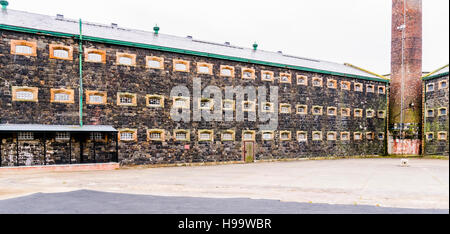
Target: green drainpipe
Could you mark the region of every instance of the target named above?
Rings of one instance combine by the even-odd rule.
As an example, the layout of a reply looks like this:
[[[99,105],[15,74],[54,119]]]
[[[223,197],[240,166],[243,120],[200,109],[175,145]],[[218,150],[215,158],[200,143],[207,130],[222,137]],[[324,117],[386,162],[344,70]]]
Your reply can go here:
[[[82,57],[83,53],[82,42],[83,38],[82,31],[82,21],[80,18],[79,23],[80,30],[79,49],[79,75],[80,73],[79,82],[79,101],[80,127],[83,127],[83,82],[82,78],[83,74],[82,65]]]

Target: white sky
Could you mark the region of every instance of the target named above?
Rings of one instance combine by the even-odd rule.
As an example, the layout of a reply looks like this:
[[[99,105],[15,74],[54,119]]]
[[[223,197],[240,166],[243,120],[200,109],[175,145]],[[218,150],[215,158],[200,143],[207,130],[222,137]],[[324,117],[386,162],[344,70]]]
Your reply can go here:
[[[256,41],[259,45],[259,49],[271,51],[282,51],[287,54],[342,63],[348,62],[382,74],[390,73],[391,9],[392,0],[228,0],[224,1],[206,0],[130,0],[123,1],[103,0],[74,0],[70,1],[54,0],[9,0],[9,8],[50,15],[62,14],[68,18],[78,19],[105,24],[116,23],[123,27],[152,31],[153,25],[158,24],[161,28],[160,33],[182,36],[190,35],[198,39],[221,43],[228,41],[235,45],[249,47]],[[449,0],[423,0],[423,71],[431,71],[449,63]]]

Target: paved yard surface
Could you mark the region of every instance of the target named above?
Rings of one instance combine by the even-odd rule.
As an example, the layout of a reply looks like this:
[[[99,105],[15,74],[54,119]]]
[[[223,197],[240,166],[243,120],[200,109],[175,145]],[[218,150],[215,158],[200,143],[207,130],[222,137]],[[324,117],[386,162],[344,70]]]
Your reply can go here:
[[[272,213],[299,213],[298,210],[315,208],[320,210],[329,211],[325,204],[358,205],[376,206],[369,208],[360,206],[362,212],[372,210],[375,214],[378,207],[427,209],[432,213],[431,209],[439,209],[447,213],[449,208],[449,160],[410,159],[411,167],[400,167],[400,159],[347,159],[339,160],[304,161],[245,164],[214,166],[135,169],[123,169],[114,171],[72,172],[0,172],[0,199],[18,198],[0,202],[0,211],[17,201],[43,201],[48,198],[50,202],[33,202],[45,207],[59,199],[69,202],[74,197],[73,193],[54,195],[36,194],[29,197],[16,198],[37,193],[55,193],[89,190],[123,194],[114,196],[104,193],[105,200],[119,202],[121,197],[127,196],[137,204],[139,199],[154,201],[164,200],[168,205],[171,198],[180,201],[178,211],[192,211],[187,201],[197,201],[202,198],[240,198],[236,200],[221,199],[217,200],[207,200],[214,204],[243,204],[250,200],[244,198],[268,200],[252,200],[252,204],[270,203],[269,207],[273,207]],[[227,205],[226,207],[236,207],[236,213],[247,213],[254,210],[251,205],[247,206],[242,205],[236,206]],[[297,208],[282,209],[287,204],[296,204]],[[402,210],[406,213],[421,213],[416,210]],[[342,212],[346,213],[350,206],[342,206]],[[158,208],[147,208],[151,211],[158,212]],[[224,208],[223,207],[210,208],[216,211]],[[152,195],[154,196],[131,196],[132,195]],[[171,209],[176,214],[178,209]],[[90,192],[80,191],[81,194]]]
[[[98,191],[81,190],[72,192],[44,194],[40,193],[18,198],[9,199],[0,201],[0,213],[15,214],[387,214],[448,214],[449,210],[419,209],[389,208],[360,205],[340,205],[316,204],[289,202],[282,202],[275,200],[269,200],[241,198],[202,198],[180,197],[166,197],[147,195],[137,195],[97,192]]]

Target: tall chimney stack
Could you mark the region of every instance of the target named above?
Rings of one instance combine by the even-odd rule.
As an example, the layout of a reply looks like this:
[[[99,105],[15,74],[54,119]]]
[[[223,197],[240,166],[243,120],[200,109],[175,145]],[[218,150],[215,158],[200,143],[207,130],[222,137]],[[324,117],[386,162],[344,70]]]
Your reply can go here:
[[[420,154],[421,138],[422,106],[422,83],[421,79],[422,75],[422,0],[392,0],[392,30],[391,53],[391,80],[389,104],[389,120],[390,148],[391,154],[401,154],[416,155]]]

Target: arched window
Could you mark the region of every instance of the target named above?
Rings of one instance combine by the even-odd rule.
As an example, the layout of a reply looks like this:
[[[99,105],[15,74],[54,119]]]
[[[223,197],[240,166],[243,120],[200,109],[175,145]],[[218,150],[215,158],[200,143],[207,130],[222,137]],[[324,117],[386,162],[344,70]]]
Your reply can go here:
[[[52,89],[50,90],[51,94],[51,99],[50,101],[54,103],[74,103],[74,90],[70,89]]]
[[[92,49],[85,49],[85,61],[87,62],[102,63],[106,63],[106,51],[102,50]]]
[[[136,56],[135,54],[121,53],[117,53],[116,56],[116,62],[118,65],[135,66],[136,64]]]
[[[73,48],[70,46],[68,46],[51,44],[49,46],[49,58],[52,59],[72,60],[73,60]]]
[[[11,40],[11,54],[29,56],[37,56],[37,44],[38,43],[29,41],[21,40]]]

